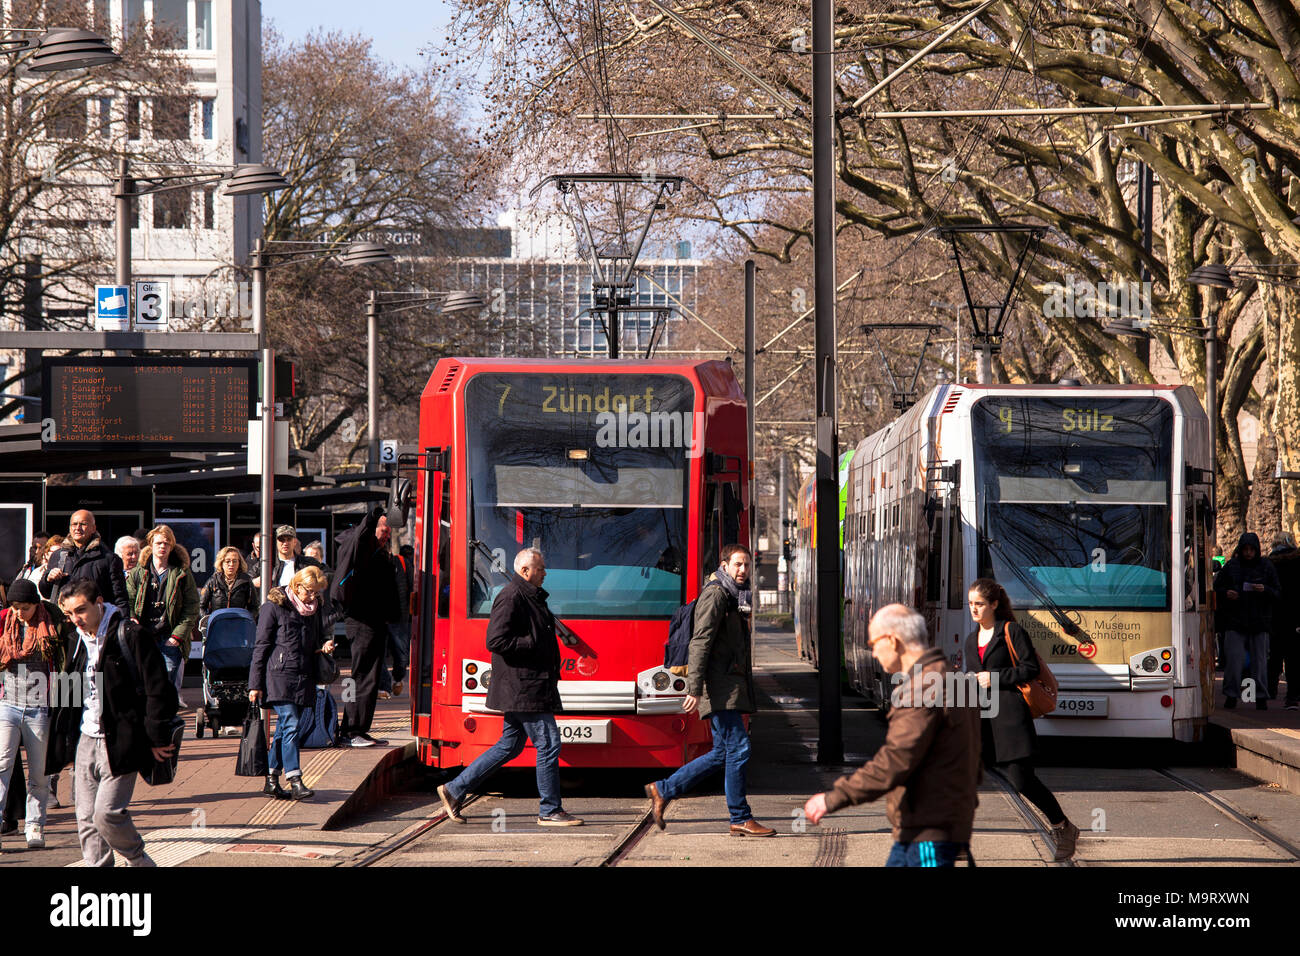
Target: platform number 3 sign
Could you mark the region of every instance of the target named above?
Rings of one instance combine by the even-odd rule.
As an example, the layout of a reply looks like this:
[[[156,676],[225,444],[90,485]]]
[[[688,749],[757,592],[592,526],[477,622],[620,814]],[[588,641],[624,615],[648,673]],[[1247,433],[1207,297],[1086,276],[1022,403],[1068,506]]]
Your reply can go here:
[[[397,441],[393,440],[382,440],[380,450],[380,463],[384,465],[391,465],[397,463],[398,455]]]
[[[166,331],[169,317],[169,284],[165,282],[154,282],[140,281],[135,283],[135,325],[137,329],[153,331]]]

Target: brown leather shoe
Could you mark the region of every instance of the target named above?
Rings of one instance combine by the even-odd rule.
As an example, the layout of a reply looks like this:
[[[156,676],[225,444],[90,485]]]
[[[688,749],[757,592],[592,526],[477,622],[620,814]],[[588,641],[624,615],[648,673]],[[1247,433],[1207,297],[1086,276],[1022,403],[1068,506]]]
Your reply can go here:
[[[645,786],[646,795],[651,799],[651,814],[653,820],[660,830],[664,830],[666,826],[664,816],[670,800],[663,798],[659,792],[654,782]]]
[[[730,827],[730,836],[743,836],[770,837],[775,835],[775,830],[761,825],[751,818],[742,824],[732,824]]]

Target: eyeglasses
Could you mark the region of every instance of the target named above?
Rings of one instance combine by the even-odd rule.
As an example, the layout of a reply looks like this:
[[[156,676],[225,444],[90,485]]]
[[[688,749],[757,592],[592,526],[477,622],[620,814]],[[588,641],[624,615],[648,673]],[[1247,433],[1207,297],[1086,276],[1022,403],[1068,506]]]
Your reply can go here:
[[[873,649],[876,644],[883,640],[892,639],[893,635],[886,633],[873,638],[869,638],[868,645],[869,649]]]

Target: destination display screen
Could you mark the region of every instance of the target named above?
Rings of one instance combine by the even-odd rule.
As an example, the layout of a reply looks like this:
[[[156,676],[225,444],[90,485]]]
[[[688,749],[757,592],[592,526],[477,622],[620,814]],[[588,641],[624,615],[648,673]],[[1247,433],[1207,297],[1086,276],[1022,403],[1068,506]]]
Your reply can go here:
[[[247,445],[249,420],[254,417],[259,365],[255,359],[225,359],[53,358],[45,360],[42,381],[42,438],[45,443],[67,448],[124,449],[233,450]]]

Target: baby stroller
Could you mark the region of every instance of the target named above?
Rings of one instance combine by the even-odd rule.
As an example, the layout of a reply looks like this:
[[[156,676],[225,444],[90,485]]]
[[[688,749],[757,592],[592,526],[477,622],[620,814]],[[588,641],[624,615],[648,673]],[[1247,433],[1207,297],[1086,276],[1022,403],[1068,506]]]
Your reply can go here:
[[[241,608],[215,609],[207,619],[202,662],[203,704],[195,715],[195,737],[203,738],[205,723],[210,729],[215,738],[224,726],[242,726],[248,709],[248,683],[256,632],[256,621],[252,614]]]

